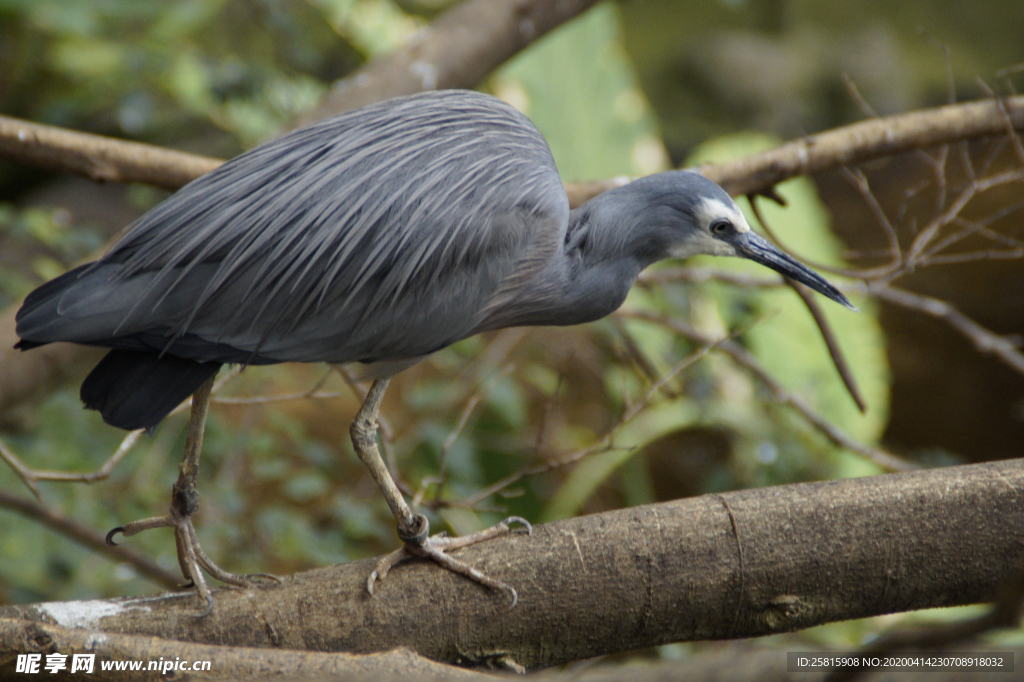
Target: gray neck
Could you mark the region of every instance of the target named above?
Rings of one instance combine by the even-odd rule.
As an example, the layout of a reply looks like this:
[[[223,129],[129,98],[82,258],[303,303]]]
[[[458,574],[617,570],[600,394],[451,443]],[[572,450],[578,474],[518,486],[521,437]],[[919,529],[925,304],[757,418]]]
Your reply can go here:
[[[597,320],[615,311],[621,305],[640,272],[650,264],[668,255],[668,242],[653,225],[658,222],[645,219],[644,206],[632,198],[631,185],[602,194],[571,212],[564,242],[559,252],[516,302],[515,309],[502,317],[501,326],[539,325],[565,326]]]

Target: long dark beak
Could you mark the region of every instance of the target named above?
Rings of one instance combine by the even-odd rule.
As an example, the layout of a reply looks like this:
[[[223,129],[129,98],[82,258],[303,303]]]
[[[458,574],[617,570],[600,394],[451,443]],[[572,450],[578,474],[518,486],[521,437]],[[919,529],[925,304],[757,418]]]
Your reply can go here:
[[[752,260],[768,267],[791,279],[801,283],[834,301],[839,303],[852,310],[857,310],[846,297],[827,281],[815,272],[781,251],[761,237],[752,232],[733,234],[728,240],[736,249],[738,255]]]

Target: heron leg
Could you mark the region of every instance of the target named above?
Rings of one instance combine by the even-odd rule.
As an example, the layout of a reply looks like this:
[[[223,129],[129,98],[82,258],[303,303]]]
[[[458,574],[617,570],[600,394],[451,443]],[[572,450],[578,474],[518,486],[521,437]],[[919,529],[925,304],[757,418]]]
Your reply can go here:
[[[477,569],[453,557],[446,552],[504,535],[510,532],[509,523],[519,522],[532,534],[532,528],[526,520],[519,517],[510,517],[492,527],[470,535],[456,538],[440,533],[430,537],[428,518],[412,512],[390,474],[380,454],[376,443],[377,417],[382,400],[390,380],[384,378],[375,380],[351,426],[350,431],[354,449],[380,488],[398,524],[397,533],[404,543],[401,548],[381,558],[367,579],[367,591],[372,597],[376,582],[383,580],[393,566],[408,559],[419,557],[430,559],[447,569],[465,576],[492,589],[506,591],[514,607],[518,598],[515,589],[505,583],[489,577]]]
[[[179,468],[179,476],[172,488],[171,503],[167,515],[139,520],[111,530],[106,537],[108,544],[114,545],[113,537],[118,533],[128,537],[152,528],[169,527],[174,528],[178,562],[186,582],[182,587],[195,587],[199,595],[204,599],[206,606],[199,616],[204,617],[212,611],[213,599],[202,573],[203,569],[218,580],[239,587],[246,587],[250,584],[246,577],[262,577],[280,581],[275,576],[264,574],[243,577],[224,571],[211,560],[202,549],[190,518],[199,509],[199,496],[196,486],[206,419],[215,377],[211,377],[196,390],[193,397],[183,460]]]

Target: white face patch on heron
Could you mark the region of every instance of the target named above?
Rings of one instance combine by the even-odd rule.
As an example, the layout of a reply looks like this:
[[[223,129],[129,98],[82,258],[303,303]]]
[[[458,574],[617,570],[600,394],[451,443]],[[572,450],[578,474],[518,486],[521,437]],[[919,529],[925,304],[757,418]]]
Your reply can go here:
[[[744,216],[733,202],[712,198],[703,198],[695,206],[695,218],[699,229],[688,234],[685,240],[668,248],[670,257],[679,258],[687,258],[691,256],[701,254],[719,256],[738,256],[735,247],[728,240],[717,237],[711,231],[710,227],[723,219],[728,221],[739,234],[747,233],[751,230]]]
[[[739,233],[749,232],[750,228],[745,218],[733,202],[726,203],[720,200],[712,198],[704,198],[697,204],[696,211],[701,227],[707,229],[718,220],[725,219],[729,221]]]

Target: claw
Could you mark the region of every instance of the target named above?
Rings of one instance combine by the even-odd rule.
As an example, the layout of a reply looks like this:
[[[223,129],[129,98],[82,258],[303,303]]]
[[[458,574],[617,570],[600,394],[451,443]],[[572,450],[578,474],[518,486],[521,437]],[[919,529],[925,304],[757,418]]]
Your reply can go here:
[[[205,603],[205,608],[196,616],[203,619],[213,611],[214,600],[203,576],[204,570],[213,577],[230,585],[247,588],[249,584],[244,578],[227,572],[216,565],[202,550],[191,519],[198,508],[198,495],[195,485],[210,394],[214,381],[215,372],[194,392],[184,455],[177,480],[172,487],[171,504],[167,514],[135,521],[113,529],[106,536],[105,541],[110,545],[116,545],[113,538],[119,533],[129,537],[146,530],[157,528],[173,528],[179,566],[186,582],[182,585],[182,589],[194,588]],[[267,575],[267,578],[279,581],[276,577]]]
[[[124,533],[124,527],[120,526],[109,531],[105,538],[106,543],[111,546],[118,546],[118,543],[113,541],[113,536],[119,533]]]
[[[518,596],[517,591],[513,587],[506,585],[506,587],[511,596],[511,604],[509,607],[510,610],[515,608],[518,602]]]
[[[272,574],[266,573],[253,573],[251,574],[246,574],[240,577],[247,579],[258,578],[269,580],[274,582],[278,584],[282,584],[282,579],[278,576]]]
[[[447,569],[460,574],[490,589],[506,591],[511,600],[510,608],[515,608],[518,602],[518,595],[515,589],[503,582],[489,577],[480,571],[452,556],[450,551],[495,538],[512,532],[509,527],[510,522],[523,525],[528,534],[532,534],[532,525],[522,517],[512,516],[489,528],[467,536],[451,537],[444,532],[425,538],[420,542],[403,537],[402,527],[399,528],[399,535],[406,542],[401,548],[379,559],[374,569],[367,578],[367,591],[372,598],[376,582],[384,580],[392,567],[410,558],[419,557],[429,559]],[[422,520],[421,527],[427,528],[426,518],[418,515],[417,519]],[[415,530],[404,534],[410,536],[414,535]]]
[[[524,527],[528,536],[532,536],[533,528],[531,524],[524,518],[517,516],[510,516],[502,521],[499,525],[503,525],[507,527],[512,523],[518,523]]]
[[[214,600],[211,594],[206,595],[207,604],[206,608],[200,613],[195,616],[198,620],[204,618],[209,615],[212,611],[214,607]]]

